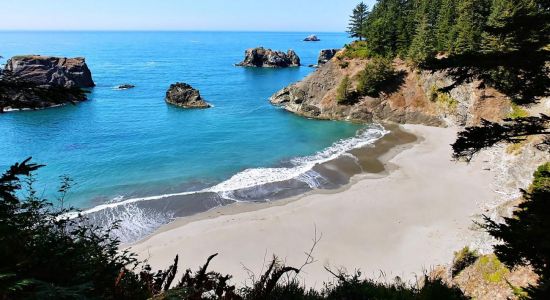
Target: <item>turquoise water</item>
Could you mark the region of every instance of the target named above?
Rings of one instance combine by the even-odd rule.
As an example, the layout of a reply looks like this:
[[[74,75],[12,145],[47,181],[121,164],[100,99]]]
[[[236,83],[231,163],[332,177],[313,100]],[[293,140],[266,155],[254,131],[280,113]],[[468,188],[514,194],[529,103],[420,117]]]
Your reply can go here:
[[[317,34],[323,41],[316,43],[301,42],[309,33],[149,32],[0,32],[0,53],[5,59],[18,54],[36,54],[86,58],[97,86],[91,90],[89,101],[73,106],[36,111],[0,114],[0,168],[5,169],[13,163],[32,156],[34,161],[48,165],[38,173],[39,190],[50,196],[55,191],[59,175],[68,174],[76,183],[68,200],[71,205],[86,209],[109,201],[197,190],[218,184],[245,170],[283,166],[296,165],[295,158],[314,155],[340,140],[354,137],[360,127],[349,123],[311,120],[295,116],[269,104],[268,99],[274,92],[312,72],[308,67],[285,69],[249,69],[232,66],[242,59],[245,48],[262,46],[280,50],[295,49],[304,65],[315,64],[320,49],[341,47],[349,41],[345,34],[333,33]],[[207,110],[185,110],[165,105],[164,95],[168,86],[177,81],[186,82],[199,89],[204,98],[215,107]],[[233,181],[240,187],[251,187],[247,180],[258,181],[252,177],[261,172],[249,172]],[[135,84],[136,88],[124,91],[116,90],[115,86],[124,83]],[[259,181],[264,183],[272,179],[264,178]],[[274,182],[280,176],[273,173]]]

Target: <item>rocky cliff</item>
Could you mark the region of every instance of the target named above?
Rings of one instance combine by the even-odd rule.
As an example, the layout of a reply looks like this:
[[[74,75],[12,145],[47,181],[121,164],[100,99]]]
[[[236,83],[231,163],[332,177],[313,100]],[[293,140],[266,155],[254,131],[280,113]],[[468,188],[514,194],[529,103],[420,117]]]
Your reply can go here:
[[[461,126],[478,124],[482,118],[490,120],[500,120],[512,111],[511,104],[508,98],[494,89],[480,86],[479,82],[467,83],[453,87],[448,93],[442,93],[438,89],[450,86],[454,81],[443,72],[430,73],[426,71],[420,72],[412,69],[403,62],[398,60],[394,61],[394,66],[400,75],[377,97],[361,96],[352,103],[339,103],[336,99],[336,90],[341,81],[347,76],[350,80],[352,89],[357,86],[357,78],[369,60],[363,59],[348,59],[338,54],[335,59],[329,61],[303,80],[287,87],[274,94],[270,99],[271,103],[294,113],[313,118],[347,120],[359,122],[370,122],[387,121],[399,123],[421,124],[433,126],[441,126],[456,125]]]
[[[14,77],[22,81],[30,82],[41,85],[57,86],[67,88],[86,88],[95,86],[91,73],[86,63],[84,58],[65,58],[34,55],[16,56],[8,60],[5,69],[6,73],[10,73]]]
[[[262,47],[249,49],[245,51],[245,59],[241,62],[235,65],[246,67],[255,67],[278,68],[293,67],[297,67],[301,65],[299,56],[293,50],[289,50],[285,53],[281,51],[276,51],[269,49],[265,49]]]

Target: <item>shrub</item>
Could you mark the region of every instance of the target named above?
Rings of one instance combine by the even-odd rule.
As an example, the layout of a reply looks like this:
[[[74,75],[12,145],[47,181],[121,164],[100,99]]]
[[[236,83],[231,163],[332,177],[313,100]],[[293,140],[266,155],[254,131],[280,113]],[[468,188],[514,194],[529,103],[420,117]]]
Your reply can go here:
[[[465,247],[457,252],[455,252],[453,261],[451,269],[451,273],[452,277],[456,276],[462,271],[472,264],[477,260],[479,256],[477,252],[469,249],[469,247]]]
[[[368,62],[364,70],[359,73],[358,78],[358,85],[357,89],[360,94],[373,97],[377,97],[387,84],[394,80],[397,74],[393,66],[391,59],[377,57]]]
[[[370,57],[372,52],[368,49],[366,41],[356,41],[350,44],[349,44],[344,47],[344,50],[340,57],[344,57],[350,59],[365,59]]]
[[[346,75],[342,80],[337,88],[336,93],[336,99],[339,104],[343,104],[349,100],[350,92],[350,80],[349,76]]]

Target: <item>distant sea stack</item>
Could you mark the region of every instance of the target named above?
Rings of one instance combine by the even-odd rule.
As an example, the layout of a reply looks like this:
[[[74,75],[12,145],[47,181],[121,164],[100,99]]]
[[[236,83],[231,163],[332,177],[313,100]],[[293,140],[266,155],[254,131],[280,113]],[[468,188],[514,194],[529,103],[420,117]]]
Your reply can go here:
[[[331,60],[336,54],[341,49],[323,49],[325,50],[321,50],[318,59],[318,64],[319,66],[324,64]]]
[[[296,53],[292,50],[288,50],[287,53],[280,51],[274,51],[270,49],[265,49],[262,47],[255,48],[249,49],[245,51],[245,58],[242,62],[237,64],[237,66],[250,67],[277,68],[296,67],[300,66],[300,59]]]
[[[165,101],[170,104],[183,108],[208,108],[213,107],[208,103],[201,97],[200,92],[192,87],[188,84],[179,82],[171,85],[166,93]]]
[[[22,81],[34,83],[39,85],[43,85],[68,88],[87,88],[95,86],[91,72],[86,64],[85,59],[81,57],[73,58],[66,58],[35,55],[27,55],[25,56],[16,56],[8,60],[5,68],[5,72]]]
[[[317,42],[321,40],[315,35],[311,35],[307,37],[304,40],[304,41],[309,42]]]

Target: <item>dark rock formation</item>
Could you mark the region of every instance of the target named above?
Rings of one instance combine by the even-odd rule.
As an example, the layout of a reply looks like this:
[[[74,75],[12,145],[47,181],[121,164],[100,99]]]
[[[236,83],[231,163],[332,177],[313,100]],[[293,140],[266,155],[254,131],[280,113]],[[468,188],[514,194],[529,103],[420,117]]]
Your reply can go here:
[[[5,71],[0,78],[0,113],[15,110],[28,110],[41,109],[51,107],[61,106],[69,103],[74,104],[81,101],[87,100],[87,91],[80,88],[67,88],[58,86],[44,85],[39,85],[35,83],[22,81],[12,77]]]
[[[281,51],[274,51],[270,49],[265,49],[262,47],[258,47],[260,48],[255,48],[246,50],[245,54],[245,58],[243,62],[237,64],[237,66],[252,67],[282,68],[289,67],[296,67],[300,66],[300,59],[297,55],[293,50],[289,50],[285,53]]]
[[[212,106],[203,100],[198,90],[194,89],[189,85],[185,83],[176,83],[172,84],[166,93],[165,101],[170,104],[180,107],[185,108],[209,108]]]
[[[54,86],[68,88],[86,88],[95,86],[91,73],[83,58],[65,58],[44,56],[32,55],[26,56],[16,56],[8,60],[4,70],[10,73],[13,77],[26,82],[31,82],[40,85]]]
[[[312,35],[308,36],[308,37],[304,39],[304,41],[311,42],[316,42],[321,40],[315,35]]]
[[[73,104],[77,102],[87,100],[86,91],[81,88],[91,87],[95,85],[92,79],[91,73],[86,64],[84,58],[63,58],[32,55],[33,56],[17,56],[9,59],[4,69],[0,74],[0,112],[13,110],[38,109],[59,106],[69,103]]]
[[[318,59],[318,64],[319,66],[324,64],[331,60],[336,54],[340,49],[323,49],[325,50],[321,50]]]
[[[123,84],[116,87],[116,88],[120,90],[124,90],[134,88],[135,86],[136,85],[128,84]]]

